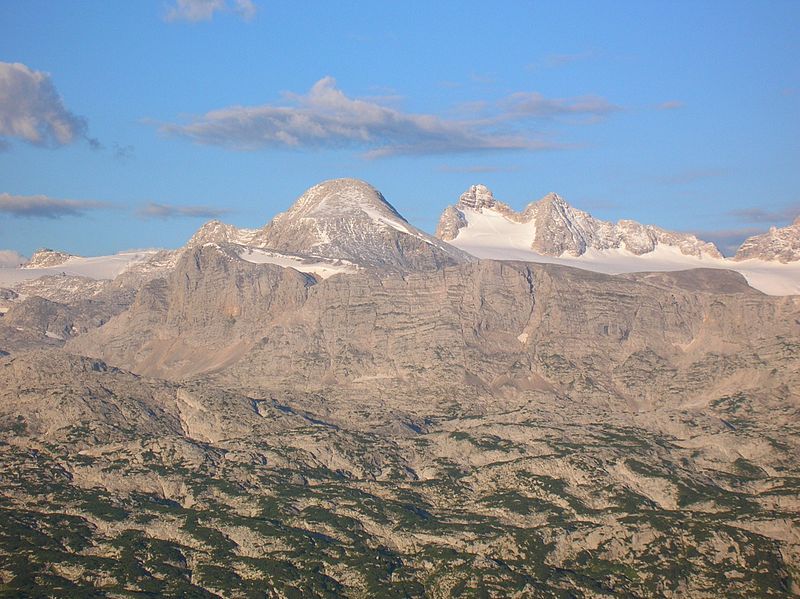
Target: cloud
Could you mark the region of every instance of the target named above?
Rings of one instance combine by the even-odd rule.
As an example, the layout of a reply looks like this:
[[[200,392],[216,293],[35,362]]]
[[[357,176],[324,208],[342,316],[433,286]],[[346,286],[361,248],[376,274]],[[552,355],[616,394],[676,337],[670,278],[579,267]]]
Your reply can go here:
[[[763,229],[751,227],[711,231],[695,231],[692,233],[700,239],[714,243],[724,256],[733,256],[746,238],[757,235],[764,233]]]
[[[28,258],[13,250],[0,250],[0,267],[15,267],[28,262]]]
[[[592,95],[575,98],[548,98],[537,92],[517,92],[509,96],[503,103],[507,116],[518,117],[525,116],[529,117],[548,118],[563,116],[587,116],[601,118],[622,110],[620,106],[613,104],[601,97]]]
[[[678,100],[668,100],[670,101],[665,101],[657,105],[655,109],[662,110],[673,110],[680,109],[685,107],[685,102]]]
[[[217,218],[229,212],[227,209],[218,209],[206,206],[179,206],[150,202],[136,211],[139,218],[152,219],[191,218]]]
[[[461,173],[470,174],[493,173],[507,173],[520,171],[518,166],[501,166],[485,165],[463,166],[440,165],[437,169],[437,171],[445,173]]]
[[[159,128],[162,133],[189,139],[197,143],[227,147],[239,150],[252,150],[264,148],[326,148],[355,147],[367,149],[365,157],[374,158],[404,154],[435,154],[503,150],[541,150],[561,148],[559,144],[536,138],[528,132],[497,132],[498,121],[477,121],[448,119],[433,115],[407,113],[371,101],[350,98],[338,89],[332,76],[317,81],[306,95],[285,94],[289,106],[267,104],[253,107],[235,106],[209,112],[187,124],[162,123]]]
[[[708,169],[692,169],[665,176],[657,177],[656,180],[661,183],[667,185],[680,185],[692,183],[707,179],[720,177],[725,175],[729,172],[724,169],[718,169],[710,168]]]
[[[742,222],[753,223],[765,223],[770,224],[791,222],[800,215],[800,201],[777,209],[766,210],[758,207],[731,210],[728,214],[733,217]]]
[[[87,136],[88,126],[84,118],[76,115],[66,109],[48,74],[32,70],[23,64],[0,62],[0,149],[9,147],[6,138],[20,139],[34,145],[49,147],[59,147],[81,139],[87,140],[92,147],[99,146],[99,142]]]
[[[0,214],[7,214],[14,217],[33,218],[45,218],[54,219],[69,216],[80,216],[91,210],[97,209],[108,208],[109,204],[104,202],[77,200],[63,200],[50,198],[44,195],[26,196],[12,195],[8,193],[0,193]]]
[[[174,5],[168,10],[165,16],[166,21],[184,21],[195,22],[212,20],[216,12],[233,12],[248,22],[254,17],[258,9],[253,0],[176,0]]]

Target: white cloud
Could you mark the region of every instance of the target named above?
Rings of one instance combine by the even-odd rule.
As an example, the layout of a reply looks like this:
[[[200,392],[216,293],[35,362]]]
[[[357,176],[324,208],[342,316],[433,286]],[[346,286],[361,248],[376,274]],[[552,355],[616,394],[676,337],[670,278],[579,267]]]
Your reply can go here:
[[[194,22],[211,20],[217,12],[224,12],[231,11],[237,14],[244,20],[251,20],[257,12],[257,8],[253,0],[176,0],[174,5],[167,12],[165,18],[169,21],[176,21],[180,20]]]
[[[219,209],[211,207],[198,205],[180,206],[149,202],[137,211],[137,215],[141,218],[158,218],[162,219],[171,218],[216,218],[230,212],[226,209]]]
[[[457,166],[444,164],[437,167],[437,171],[445,173],[474,174],[497,173],[505,173],[516,172],[520,170],[519,166],[507,166],[485,165],[477,165]]]
[[[85,119],[74,114],[66,109],[48,74],[30,69],[25,64],[0,62],[0,149],[8,148],[8,141],[2,138],[16,138],[35,145],[54,147],[65,145],[81,138],[87,139],[92,146],[98,145],[95,140],[87,138],[87,123]]]
[[[0,250],[0,267],[15,267],[28,262],[28,258],[13,250]]]
[[[796,202],[780,207],[766,209],[759,207],[739,209],[731,210],[728,214],[741,222],[752,223],[766,223],[770,224],[791,222],[800,215],[800,202]]]
[[[579,116],[604,117],[623,109],[598,96],[586,96],[575,98],[548,98],[537,92],[517,92],[509,96],[503,103],[508,116],[525,116],[543,118],[548,118],[562,116]]]
[[[733,256],[745,240],[751,236],[760,234],[764,232],[761,228],[747,227],[746,228],[722,230],[704,231],[694,231],[693,233],[700,239],[714,243],[725,256]]]
[[[559,144],[537,138],[527,129],[521,133],[496,130],[500,120],[487,121],[446,119],[435,115],[406,113],[368,100],[350,98],[341,91],[331,76],[317,81],[306,95],[286,94],[288,106],[268,104],[250,107],[234,106],[209,112],[187,124],[168,123],[160,126],[162,133],[187,138],[202,144],[223,146],[241,150],[250,150],[273,147],[294,148],[360,147],[367,150],[366,156],[371,158],[403,154],[436,154],[498,150],[539,150],[559,148]]]
[[[48,218],[53,219],[68,216],[80,216],[89,210],[107,208],[109,204],[102,202],[78,200],[63,200],[50,198],[44,195],[24,196],[0,193],[0,214],[7,214],[15,217],[36,218]]]

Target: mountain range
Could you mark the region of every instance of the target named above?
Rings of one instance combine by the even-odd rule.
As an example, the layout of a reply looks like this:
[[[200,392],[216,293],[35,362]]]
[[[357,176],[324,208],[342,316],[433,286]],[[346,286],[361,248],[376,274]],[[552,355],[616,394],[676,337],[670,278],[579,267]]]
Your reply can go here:
[[[496,200],[490,190],[482,185],[475,185],[462,195],[456,205],[448,207],[441,216],[436,235],[442,239],[469,245],[470,241],[479,242],[482,236],[493,245],[504,242],[512,246],[520,244],[545,256],[580,256],[591,250],[623,249],[638,257],[662,247],[676,248],[684,255],[701,258],[705,257],[721,259],[722,255],[713,244],[699,240],[694,235],[669,232],[654,226],[643,225],[629,220],[622,220],[615,224],[594,218],[586,212],[576,209],[555,193],[548,194],[538,201],[530,203],[522,212],[516,212],[507,205]]]
[[[607,223],[575,209],[553,193],[517,213],[481,186],[472,187],[444,213],[434,237],[407,222],[375,188],[359,180],[338,179],[314,186],[261,229],[241,229],[216,221],[205,224],[180,250],[135,252],[104,258],[83,258],[41,251],[30,269],[6,269],[0,300],[0,594],[23,596],[86,595],[112,596],[285,597],[627,596],[656,597],[783,596],[800,593],[800,303],[796,261],[790,260],[793,229],[772,231],[738,260],[723,259],[712,245],[687,235],[626,221]]]

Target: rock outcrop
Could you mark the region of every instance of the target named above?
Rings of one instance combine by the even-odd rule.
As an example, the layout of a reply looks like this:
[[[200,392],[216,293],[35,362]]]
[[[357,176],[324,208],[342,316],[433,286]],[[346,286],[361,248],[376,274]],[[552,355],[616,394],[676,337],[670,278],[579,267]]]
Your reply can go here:
[[[786,263],[800,261],[800,215],[792,224],[782,228],[772,227],[766,233],[746,239],[735,255],[734,260],[739,261],[754,259]]]
[[[260,233],[260,229],[246,229],[238,228],[232,225],[224,223],[218,220],[213,220],[204,224],[190,239],[187,243],[185,247],[193,248],[208,243],[227,243],[253,247],[257,247],[257,242],[254,242],[254,238]]]
[[[68,253],[47,248],[43,248],[36,251],[28,262],[22,266],[22,268],[29,269],[54,267],[62,264],[74,256]]]

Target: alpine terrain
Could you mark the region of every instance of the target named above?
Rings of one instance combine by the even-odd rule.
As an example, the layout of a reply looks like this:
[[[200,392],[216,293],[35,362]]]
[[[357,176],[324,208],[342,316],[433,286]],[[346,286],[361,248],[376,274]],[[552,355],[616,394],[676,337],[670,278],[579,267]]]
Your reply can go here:
[[[697,237],[631,221],[602,222],[551,193],[517,212],[482,185],[473,186],[443,213],[435,237],[408,223],[374,187],[357,179],[338,179],[317,184],[262,228],[242,229],[212,220],[178,250],[149,250],[88,259],[46,249],[25,266],[0,270],[0,597],[778,597],[800,596],[800,223],[747,240],[733,260]]]

